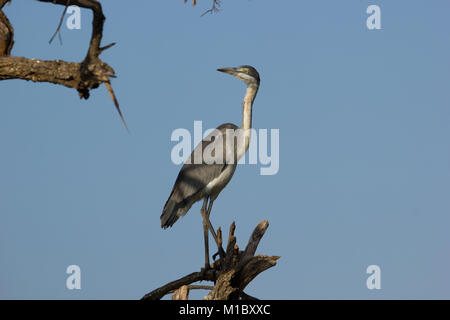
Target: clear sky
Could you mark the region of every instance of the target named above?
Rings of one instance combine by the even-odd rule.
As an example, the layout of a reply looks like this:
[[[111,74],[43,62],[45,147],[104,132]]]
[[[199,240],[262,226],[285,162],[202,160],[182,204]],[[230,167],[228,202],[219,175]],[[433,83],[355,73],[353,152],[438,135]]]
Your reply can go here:
[[[450,53],[449,0],[387,0],[223,1],[221,13],[199,17],[210,5],[210,1],[199,0],[196,8],[181,1],[102,1],[106,18],[103,43],[118,42],[101,56],[119,75],[112,82],[132,134],[126,133],[104,86],[92,92],[88,101],[78,99],[77,91],[50,84],[36,84],[19,80],[0,82],[1,106],[0,137],[0,298],[134,299],[174,279],[200,269],[204,264],[202,224],[198,203],[169,230],[161,230],[159,217],[180,167],[171,162],[172,132],[179,128],[193,129],[194,120],[202,120],[205,129],[229,122],[240,124],[244,84],[228,75],[217,72],[216,68],[249,64],[259,69],[261,85],[254,107],[254,128],[280,129],[280,167],[277,175],[260,176],[260,165],[239,165],[232,181],[215,202],[211,218],[212,223],[225,229],[236,220],[238,244],[243,247],[257,222],[268,218],[270,226],[257,252],[281,257],[277,266],[258,276],[245,291],[259,298],[290,299],[326,298],[333,299],[450,298],[450,144]],[[44,59],[83,60],[91,32],[91,12],[81,11],[81,30],[62,29],[63,45],[48,42],[58,23],[63,7],[32,1],[15,1],[4,9],[15,28],[13,55]],[[382,29],[369,31],[366,26],[368,5],[381,5]],[[66,289],[66,267],[75,264],[81,267],[81,290]],[[378,265],[381,269],[381,290],[367,290],[367,266]]]

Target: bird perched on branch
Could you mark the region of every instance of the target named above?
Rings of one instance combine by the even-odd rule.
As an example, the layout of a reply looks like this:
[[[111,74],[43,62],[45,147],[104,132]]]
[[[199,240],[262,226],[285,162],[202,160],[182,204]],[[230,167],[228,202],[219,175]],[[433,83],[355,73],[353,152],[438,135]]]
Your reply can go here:
[[[179,172],[171,193],[164,207],[161,217],[161,227],[165,229],[172,226],[178,219],[186,214],[194,203],[203,199],[202,212],[205,249],[205,270],[210,268],[209,259],[208,230],[210,231],[219,248],[219,253],[223,258],[224,254],[215,231],[209,219],[212,207],[215,200],[231,179],[235,171],[237,163],[245,154],[249,147],[251,131],[252,115],[252,108],[260,83],[260,78],[256,68],[249,66],[242,66],[235,68],[222,68],[217,71],[230,74],[243,81],[247,86],[242,108],[242,123],[240,127],[231,123],[222,124],[198,144]]]

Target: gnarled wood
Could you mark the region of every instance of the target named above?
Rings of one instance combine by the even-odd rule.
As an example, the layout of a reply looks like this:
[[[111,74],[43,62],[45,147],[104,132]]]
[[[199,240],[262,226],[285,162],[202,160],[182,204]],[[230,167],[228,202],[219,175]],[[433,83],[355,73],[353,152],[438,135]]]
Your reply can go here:
[[[191,284],[192,283],[200,281],[214,281],[216,278],[216,270],[209,270],[205,272],[194,272],[180,279],[171,282],[145,295],[141,300],[158,300],[160,299],[172,291],[176,290],[182,286]]]
[[[13,39],[14,37],[14,30],[11,24],[6,16],[1,10],[3,7],[8,1],[9,0],[0,0],[0,56],[9,56],[14,43]]]
[[[37,82],[47,82],[76,89],[78,91],[80,98],[88,99],[90,94],[90,90],[97,88],[102,84],[106,85],[121,119],[126,128],[125,121],[120,110],[117,100],[110,84],[110,79],[115,76],[114,69],[98,57],[103,51],[112,46],[112,44],[102,47],[100,46],[103,33],[103,26],[105,19],[100,2],[93,0],[39,0],[37,1],[66,6],[73,5],[93,10],[92,33],[88,51],[83,61],[79,62],[69,62],[58,60],[44,60],[10,56],[10,52],[13,44],[13,30],[11,25],[9,35],[10,39],[5,36],[9,21],[1,10],[7,0],[0,0],[0,80],[19,79]]]
[[[186,285],[184,285],[179,288],[180,289],[175,290],[173,297],[172,295],[172,300],[188,300],[189,290],[188,286]]]
[[[246,286],[260,273],[276,265],[276,261],[281,257],[277,256],[255,255],[256,250],[260,241],[269,225],[267,220],[261,222],[257,225],[250,238],[244,251],[240,251],[236,243],[236,237],[234,236],[235,226],[234,221],[230,227],[228,241],[225,258],[215,262],[211,270],[200,272],[194,272],[178,280],[169,283],[145,295],[141,300],[147,300],[160,299],[168,293],[175,292],[174,299],[188,298],[189,288],[195,288],[189,284],[199,281],[214,281],[215,283],[208,295],[204,299],[209,300],[256,299],[243,292]],[[186,287],[181,289],[184,285]]]

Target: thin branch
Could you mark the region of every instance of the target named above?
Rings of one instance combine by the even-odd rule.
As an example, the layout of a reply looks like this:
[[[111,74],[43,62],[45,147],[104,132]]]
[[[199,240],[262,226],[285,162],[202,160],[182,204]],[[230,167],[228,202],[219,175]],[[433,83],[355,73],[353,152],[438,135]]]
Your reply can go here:
[[[66,5],[64,8],[64,9],[61,16],[56,30],[52,36],[49,41],[49,44],[51,44],[55,36],[58,34],[58,37],[60,41],[61,46],[62,44],[62,40],[60,32],[61,27],[64,20],[65,15],[67,11],[68,5],[69,7],[70,0],[67,0]]]
[[[190,290],[212,290],[214,288],[213,286],[205,285],[186,285],[186,287]],[[169,293],[175,293],[175,292],[180,289],[175,289],[168,292]]]
[[[220,11],[221,1],[219,0],[212,0],[212,7],[206,11],[200,16],[202,16],[206,15],[208,13],[213,13],[218,12]],[[192,6],[195,6],[197,2],[195,1],[197,0],[192,0]],[[188,0],[184,0],[184,3],[188,2],[186,1]]]
[[[128,133],[130,133],[130,131],[128,127],[121,111],[119,105],[118,101],[115,95],[112,87],[110,81],[107,81],[104,83],[107,89],[119,115],[123,124],[125,127]]]
[[[218,227],[217,232],[217,236],[218,244],[217,242],[218,248],[222,248],[222,241],[223,243],[222,236],[222,232],[221,227]],[[219,254],[221,253],[220,249],[218,250]],[[221,258],[223,258],[222,256]]]
[[[213,288],[213,286],[201,285],[190,285],[188,286],[189,290],[212,290]]]
[[[4,6],[5,4],[9,2],[10,3],[9,1],[11,0],[0,0],[0,11]]]
[[[100,45],[102,37],[103,30],[103,26],[105,19],[103,12],[102,7],[100,2],[95,0],[71,0],[69,4],[92,10],[93,14],[93,18],[92,25],[93,26],[91,38],[87,56],[85,59],[89,57],[90,59],[97,58],[101,52],[100,49]],[[39,0],[37,1],[61,5],[66,6],[68,0]]]
[[[212,7],[208,10],[204,12],[201,16],[202,17],[207,14],[210,13],[212,14],[220,11],[220,8],[221,4],[220,0],[212,0]]]
[[[158,300],[168,293],[179,288],[184,285],[188,285],[195,282],[202,281],[214,281],[216,278],[216,271],[212,269],[205,272],[194,272],[183,277],[177,280],[171,282],[145,295],[141,300]]]
[[[102,52],[110,48],[116,44],[114,41],[113,43],[111,43],[105,46],[99,48],[100,52]]]

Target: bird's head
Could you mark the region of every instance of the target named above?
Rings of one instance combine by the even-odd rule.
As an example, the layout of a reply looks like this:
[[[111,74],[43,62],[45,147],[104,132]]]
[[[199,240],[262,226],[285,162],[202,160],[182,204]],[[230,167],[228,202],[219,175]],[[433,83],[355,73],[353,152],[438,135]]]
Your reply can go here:
[[[230,74],[236,77],[246,83],[248,86],[253,85],[259,86],[260,80],[259,74],[255,68],[251,66],[245,65],[242,66],[233,68],[223,68],[217,69],[218,71]]]

